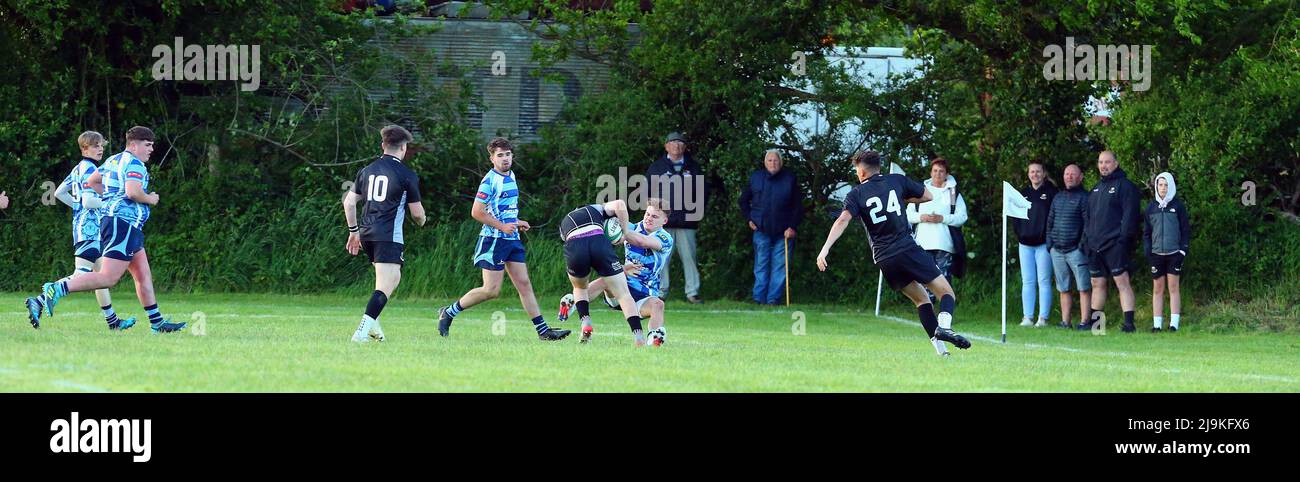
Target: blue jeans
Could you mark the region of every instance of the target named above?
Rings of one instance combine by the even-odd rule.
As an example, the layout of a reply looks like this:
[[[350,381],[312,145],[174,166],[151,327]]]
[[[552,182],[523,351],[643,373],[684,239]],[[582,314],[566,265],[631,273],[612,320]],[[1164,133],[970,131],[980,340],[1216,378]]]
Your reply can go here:
[[[753,234],[753,241],[755,248],[755,257],[754,268],[755,282],[753,288],[752,297],[756,302],[770,304],[777,304],[781,302],[786,280],[785,274],[786,264],[785,240],[782,235],[771,236],[756,230]],[[793,240],[788,241],[793,245]]]
[[[1022,282],[1022,313],[1024,318],[1033,318],[1035,296],[1038,302],[1038,318],[1043,319],[1049,319],[1052,301],[1051,278],[1054,273],[1047,245],[1029,246],[1019,243],[1019,259]]]

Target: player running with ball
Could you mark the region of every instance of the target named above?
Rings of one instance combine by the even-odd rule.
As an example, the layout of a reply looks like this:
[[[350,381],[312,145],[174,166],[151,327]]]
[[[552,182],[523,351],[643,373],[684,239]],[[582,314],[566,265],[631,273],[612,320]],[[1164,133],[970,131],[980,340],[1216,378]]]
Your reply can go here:
[[[834,223],[817,259],[818,269],[824,271],[828,268],[827,257],[831,248],[854,218],[859,218],[866,229],[875,262],[891,289],[899,290],[915,303],[922,325],[938,353],[943,356],[949,356],[944,341],[962,349],[970,348],[970,342],[950,329],[955,305],[954,292],[933,261],[912,238],[909,224],[900,203],[922,203],[931,200],[932,196],[924,186],[897,174],[882,175],[879,153],[858,151],[852,158],[853,167],[860,182],[846,197],[844,210]],[[924,289],[922,283],[941,301],[937,316]]]
[[[613,244],[626,244],[626,262],[622,268],[626,275],[629,292],[633,299],[639,316],[650,319],[649,328],[649,341],[654,346],[662,346],[666,339],[666,330],[664,326],[664,305],[659,275],[667,264],[673,249],[673,237],[663,227],[669,217],[660,200],[651,199],[641,222],[632,225],[630,231],[643,236],[631,237],[625,236]],[[608,283],[602,277],[590,283],[587,289],[588,301],[592,295],[604,292]],[[582,316],[582,338],[584,342],[591,338],[592,327],[589,316]],[[561,321],[567,319],[569,302],[575,298],[567,294],[561,302]],[[584,305],[584,310],[589,310],[589,302]],[[612,306],[620,310],[616,302]]]
[[[592,334],[589,310],[589,289],[588,276],[594,269],[603,281],[603,288],[614,295],[633,333],[635,346],[644,346],[645,339],[638,305],[629,291],[628,280],[619,257],[615,253],[611,239],[605,234],[605,221],[611,218],[616,218],[626,241],[633,246],[650,247],[662,247],[662,241],[657,237],[648,236],[629,227],[627,207],[624,201],[616,200],[605,203],[585,205],[570,212],[561,220],[560,235],[564,243],[564,252],[568,276],[574,289],[573,294],[578,315],[583,321],[581,343],[589,342]]]

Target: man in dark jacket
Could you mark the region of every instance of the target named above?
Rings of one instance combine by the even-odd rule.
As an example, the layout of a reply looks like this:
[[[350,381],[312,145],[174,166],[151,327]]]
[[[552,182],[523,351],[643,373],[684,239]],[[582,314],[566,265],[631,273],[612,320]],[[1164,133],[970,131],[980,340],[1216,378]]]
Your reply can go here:
[[[1052,265],[1047,245],[1047,220],[1051,204],[1057,192],[1056,187],[1047,180],[1046,172],[1042,163],[1036,161],[1029,164],[1027,173],[1031,184],[1021,189],[1021,193],[1031,204],[1028,214],[1028,219],[1013,218],[1015,231],[1019,242],[1019,258],[1022,281],[1022,321],[1020,326],[1045,327],[1050,314],[1051,304],[1051,287]],[[1033,321],[1035,301],[1038,307],[1038,322]]]
[[[748,226],[753,232],[755,251],[753,298],[756,303],[774,305],[780,302],[785,282],[787,242],[792,242],[803,215],[802,203],[796,175],[788,170],[783,169],[783,160],[777,150],[769,150],[765,155],[763,168],[751,172],[748,188],[740,195],[739,204],[741,213],[748,221]]]
[[[1128,179],[1125,172],[1119,168],[1117,159],[1113,151],[1104,151],[1099,154],[1098,165],[1101,180],[1091,191],[1088,198],[1088,207],[1084,212],[1084,231],[1082,245],[1088,257],[1092,288],[1091,304],[1092,318],[1079,325],[1079,330],[1090,329],[1094,321],[1101,317],[1107,296],[1106,277],[1115,280],[1124,316],[1123,332],[1136,332],[1134,321],[1135,299],[1129,276],[1130,258],[1140,221],[1140,194],[1135,184]]]
[[[705,177],[697,162],[686,153],[685,139],[680,133],[674,132],[668,135],[664,143],[665,155],[651,164],[646,173],[652,191],[650,197],[663,199],[670,213],[666,228],[675,241],[675,251],[682,261],[685,281],[685,293],[689,302],[697,304],[701,302],[699,298],[700,278],[696,263],[696,230],[705,211],[705,200],[706,182]],[[670,262],[663,267],[660,277],[664,297],[669,293]]]
[[[1047,242],[1055,276],[1056,286],[1060,296],[1062,322],[1058,325],[1063,328],[1072,328],[1070,321],[1072,306],[1071,290],[1076,288],[1079,292],[1081,323],[1089,319],[1091,285],[1086,256],[1080,246],[1084,227],[1083,214],[1087,207],[1088,191],[1083,188],[1081,167],[1072,163],[1065,167],[1063,179],[1066,188],[1054,197],[1048,216]]]

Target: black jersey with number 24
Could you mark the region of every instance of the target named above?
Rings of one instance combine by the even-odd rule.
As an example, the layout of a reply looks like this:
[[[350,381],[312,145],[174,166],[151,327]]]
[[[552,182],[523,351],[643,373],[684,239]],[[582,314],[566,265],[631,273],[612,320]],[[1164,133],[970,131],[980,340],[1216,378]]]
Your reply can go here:
[[[860,219],[867,232],[873,254],[873,260],[877,264],[917,245],[912,236],[911,229],[906,217],[904,201],[911,198],[918,198],[924,195],[926,187],[899,174],[876,174],[852,189],[845,200],[845,209],[853,216]]]
[[[361,196],[364,203],[364,210],[359,222],[361,240],[403,243],[403,225],[407,204],[421,201],[418,176],[394,156],[383,155],[364,168],[360,170],[353,186],[353,192]]]

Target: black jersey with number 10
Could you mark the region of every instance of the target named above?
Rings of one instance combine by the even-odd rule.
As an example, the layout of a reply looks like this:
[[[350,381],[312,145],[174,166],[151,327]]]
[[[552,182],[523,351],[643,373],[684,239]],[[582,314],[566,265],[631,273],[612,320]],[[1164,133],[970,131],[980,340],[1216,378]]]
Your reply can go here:
[[[852,189],[845,200],[845,209],[853,216],[860,219],[867,232],[875,264],[885,260],[917,245],[912,236],[911,228],[905,213],[905,200],[923,196],[926,188],[921,184],[898,174],[882,174],[878,173]]]
[[[390,155],[383,155],[364,168],[360,170],[353,186],[353,192],[361,196],[364,203],[363,213],[359,222],[361,240],[403,243],[403,224],[407,203],[420,202],[419,178],[397,158]]]

